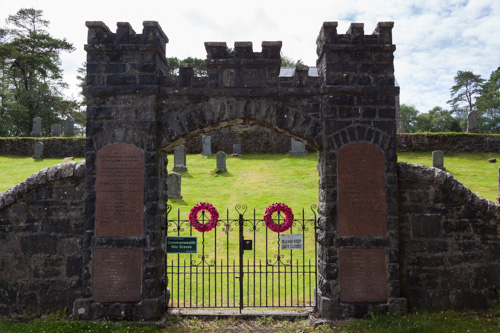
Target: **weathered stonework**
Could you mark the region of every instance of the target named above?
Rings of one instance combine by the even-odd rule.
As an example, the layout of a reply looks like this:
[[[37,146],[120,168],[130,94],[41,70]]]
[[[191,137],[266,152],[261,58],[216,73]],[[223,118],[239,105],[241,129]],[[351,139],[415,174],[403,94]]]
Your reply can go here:
[[[165,45],[168,39],[157,23],[148,21],[139,35],[126,23],[118,23],[118,31],[112,32],[101,22],[88,22],[87,67],[87,124],[84,214],[80,195],[68,213],[79,212],[80,229],[71,237],[81,240],[77,271],[81,276],[73,278],[80,291],[72,293],[74,318],[87,320],[104,319],[159,320],[165,315],[167,300],[163,245],[167,196],[165,154],[176,146],[214,130],[242,124],[262,126],[305,142],[319,157],[318,258],[317,315],[325,320],[362,316],[372,312],[405,313],[407,305],[424,308],[448,290],[453,297],[435,308],[460,307],[469,296],[482,295],[471,307],[489,306],[498,295],[498,227],[499,223],[498,206],[474,196],[460,184],[430,168],[416,169],[397,163],[396,146],[395,99],[399,92],[394,80],[392,22],[380,22],[372,35],[365,35],[363,24],[352,24],[346,34],[337,34],[337,22],[324,22],[317,41],[319,76],[309,77],[307,67],[298,67],[293,77],[279,77],[281,42],[263,42],[261,52],[254,52],[250,42],[236,42],[233,52],[223,43],[206,43],[208,77],[196,78],[189,66],[180,67],[178,76],[167,76]],[[19,222],[25,230],[24,216],[42,202],[21,203],[25,195],[40,183],[51,189],[50,195],[60,193],[53,189],[61,177],[73,180],[81,191],[83,164],[75,168],[56,167],[45,171],[38,180],[31,179],[0,195],[1,226],[8,225],[0,237],[9,238],[16,232],[8,226]],[[114,208],[134,202],[133,230],[114,232],[114,228],[99,230],[100,222],[121,224],[114,216],[100,215],[97,202],[102,186],[112,186],[107,196],[128,180],[128,171],[134,173],[133,195],[116,204],[108,197]],[[358,152],[377,158],[373,192],[377,197],[371,205],[345,203],[339,198],[344,192],[339,188],[354,179],[348,166],[364,163],[359,172],[369,173],[365,161],[348,152]],[[37,252],[57,257],[60,240],[49,232],[45,229],[26,229],[35,240]],[[375,205],[385,206],[385,212],[378,211],[376,229],[341,229],[339,225],[364,216]],[[113,180],[113,162],[101,171],[109,156],[125,148],[134,154],[123,156],[125,167],[118,166],[121,182]],[[20,286],[9,279],[1,281],[7,303],[19,308],[22,301],[17,295]],[[436,275],[459,271],[465,274],[458,284],[430,285]],[[53,295],[40,295],[38,310],[48,311],[68,302],[43,303]],[[28,246],[18,256],[5,258],[1,265],[11,265],[32,253]],[[44,206],[50,211],[64,212],[64,196],[59,202],[49,201]],[[471,265],[455,264],[439,254],[448,252]],[[45,212],[36,211],[32,221],[43,225]],[[354,288],[346,288],[346,281],[354,277],[358,280]],[[480,257],[480,265],[475,265],[466,251]],[[443,266],[430,266],[426,259],[434,259]],[[375,278],[374,292],[364,286]],[[426,269],[425,278],[420,280],[419,269]],[[113,277],[119,271],[130,278]],[[52,281],[48,276],[39,281]]]
[[[14,317],[18,316],[44,314],[71,307],[75,299],[81,295],[83,250],[82,245],[84,226],[84,162],[70,162],[45,169],[30,176],[27,180],[0,194],[0,315]]]
[[[449,174],[439,169],[406,163],[398,163],[400,239],[401,257],[401,285],[402,295],[407,298],[410,309],[442,310],[479,309],[488,309],[500,301],[500,206],[473,193]]]

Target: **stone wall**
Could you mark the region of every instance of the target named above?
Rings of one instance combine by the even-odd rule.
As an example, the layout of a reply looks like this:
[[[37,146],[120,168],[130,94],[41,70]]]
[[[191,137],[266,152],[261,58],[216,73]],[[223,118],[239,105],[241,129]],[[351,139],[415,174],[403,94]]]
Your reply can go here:
[[[425,151],[427,152],[437,150],[441,150],[448,153],[463,152],[483,153],[484,152],[500,152],[500,135],[475,134],[467,133],[461,133],[459,134],[398,134],[398,144],[397,148],[398,152]]]
[[[259,126],[250,126],[243,125],[229,127],[211,131],[206,134],[212,137],[212,152],[222,151],[232,154],[232,144],[241,143],[243,154],[258,153],[275,153],[282,154],[287,153],[291,150],[290,136]],[[416,151],[429,152],[435,150],[441,150],[445,152],[472,152],[476,153],[489,152],[500,152],[500,135],[474,134],[397,134],[397,152],[409,152]],[[32,156],[35,142],[40,141],[44,143],[44,157],[83,157],[85,152],[85,138],[59,139],[45,138],[41,139],[31,138],[2,138],[0,142],[0,155],[10,155]],[[187,153],[197,154],[201,152],[201,136],[188,140],[184,143]],[[312,147],[306,146],[306,150],[313,151]]]
[[[30,176],[27,180],[0,194],[0,315],[8,315],[12,317],[19,315],[39,315],[67,308],[71,309],[74,300],[81,294],[83,253],[82,246],[84,219],[84,162],[70,162],[45,169]]]
[[[36,142],[42,142],[44,146],[43,153],[43,157],[50,158],[55,157],[59,158],[70,157],[85,157],[85,138],[0,138],[0,155],[9,155],[32,156],[34,153],[34,146]]]
[[[490,307],[500,300],[500,206],[473,193],[449,174],[438,169],[405,163],[398,163],[399,197],[401,288],[402,296],[407,298],[409,309],[443,310],[456,309],[482,309]]]
[[[400,229],[399,233],[400,251],[401,296],[406,297],[410,309],[444,310],[449,309],[482,309],[494,305],[500,298],[500,206],[475,195],[449,174],[438,169],[398,162],[398,193]],[[83,256],[90,254],[82,250],[81,244],[84,237],[84,212],[85,206],[83,195],[85,162],[70,162],[41,170],[22,183],[0,195],[0,315],[12,316],[48,313],[72,306],[74,300],[81,296],[84,269]]]

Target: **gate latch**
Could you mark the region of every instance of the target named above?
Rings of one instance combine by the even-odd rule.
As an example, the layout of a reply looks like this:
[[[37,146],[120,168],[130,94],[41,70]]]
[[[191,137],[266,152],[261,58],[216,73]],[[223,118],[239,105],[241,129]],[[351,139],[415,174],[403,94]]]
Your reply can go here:
[[[251,250],[253,249],[252,244],[252,240],[243,240],[243,250]]]

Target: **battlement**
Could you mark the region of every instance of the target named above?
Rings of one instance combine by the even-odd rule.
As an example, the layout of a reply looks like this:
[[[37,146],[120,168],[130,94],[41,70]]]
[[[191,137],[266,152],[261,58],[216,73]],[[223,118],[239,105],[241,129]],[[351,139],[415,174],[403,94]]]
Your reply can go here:
[[[282,41],[262,41],[262,52],[253,52],[253,46],[252,42],[240,41],[234,43],[234,50],[230,51],[225,42],[205,42],[205,48],[207,52],[207,59],[208,63],[225,62],[237,63],[244,59],[246,60],[250,59],[257,60],[280,60],[281,58],[280,54],[282,45]]]
[[[118,22],[116,33],[111,32],[111,31],[107,25],[100,21],[88,21],[84,24],[88,27],[87,48],[92,45],[109,45],[115,47],[120,44],[128,45],[132,44],[153,45],[161,50],[163,55],[165,55],[165,46],[169,41],[169,40],[157,21],[144,21],[142,34],[137,34],[128,22]]]

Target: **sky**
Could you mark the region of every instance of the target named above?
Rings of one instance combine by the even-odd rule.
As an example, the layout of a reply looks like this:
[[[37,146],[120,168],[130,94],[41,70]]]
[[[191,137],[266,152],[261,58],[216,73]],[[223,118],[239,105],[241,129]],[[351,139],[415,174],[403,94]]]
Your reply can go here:
[[[71,97],[78,97],[77,70],[87,58],[83,48],[87,37],[86,21],[103,21],[112,31],[116,31],[116,22],[129,22],[137,33],[142,33],[142,21],[157,21],[170,40],[167,46],[167,57],[177,57],[181,59],[188,57],[207,58],[203,42],[210,41],[226,42],[229,47],[233,47],[235,41],[252,41],[254,52],[260,52],[262,41],[283,41],[282,53],[293,60],[301,59],[307,66],[316,66],[316,39],[324,21],[338,21],[338,34],[344,34],[352,23],[364,23],[365,34],[372,34],[378,22],[394,21],[393,42],[396,46],[395,59],[395,74],[400,86],[400,104],[412,105],[421,112],[426,112],[436,106],[449,109],[450,90],[458,70],[469,71],[488,79],[492,71],[500,66],[500,15],[500,0],[434,0],[430,1],[414,0],[313,0],[309,1],[255,0],[248,1],[222,0],[161,1],[99,0],[71,1],[49,0],[3,0],[0,4],[0,25],[5,27],[5,18],[23,8],[33,8],[43,10],[44,18],[50,21],[49,32],[55,38],[65,38],[77,48],[74,52],[60,54],[66,82],[71,86],[66,94]]]

